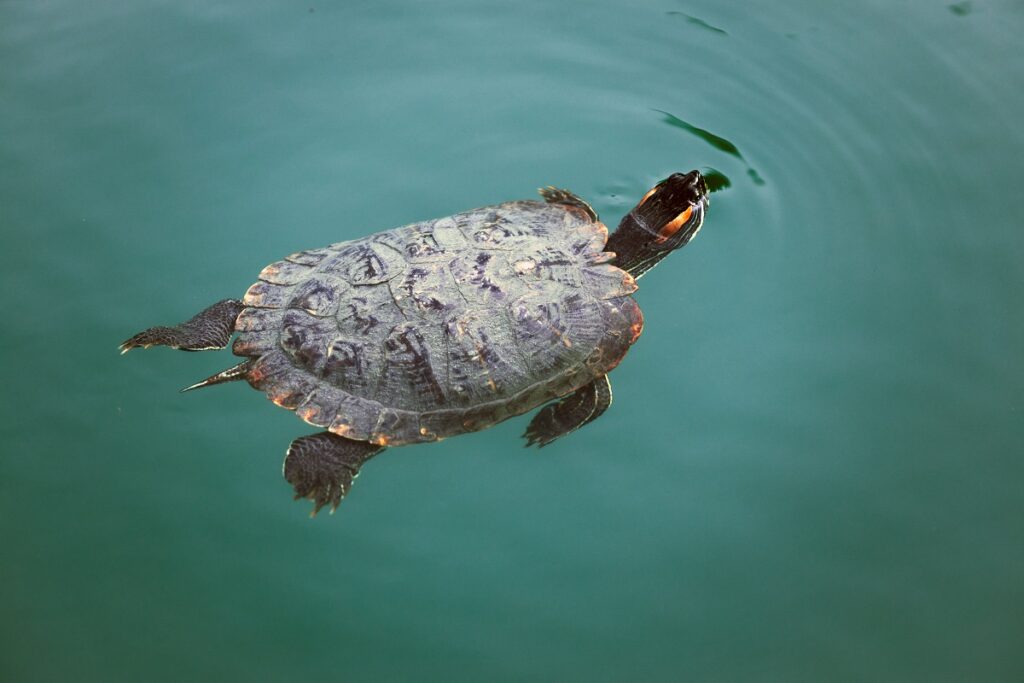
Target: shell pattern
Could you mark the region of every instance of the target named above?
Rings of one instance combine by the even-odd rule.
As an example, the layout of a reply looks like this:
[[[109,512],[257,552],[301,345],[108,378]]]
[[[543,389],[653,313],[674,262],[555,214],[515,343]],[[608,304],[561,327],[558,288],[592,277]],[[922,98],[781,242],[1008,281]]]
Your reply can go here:
[[[630,295],[637,288],[632,276],[607,262],[614,256],[603,251],[608,229],[577,207],[533,201],[515,201],[414,224],[323,248],[299,252],[266,267],[244,297],[245,308],[236,324],[235,355],[256,359],[248,380],[277,404],[296,411],[303,420],[349,438],[388,445],[428,441],[482,429],[573,391],[614,368],[640,333],[643,317]]]

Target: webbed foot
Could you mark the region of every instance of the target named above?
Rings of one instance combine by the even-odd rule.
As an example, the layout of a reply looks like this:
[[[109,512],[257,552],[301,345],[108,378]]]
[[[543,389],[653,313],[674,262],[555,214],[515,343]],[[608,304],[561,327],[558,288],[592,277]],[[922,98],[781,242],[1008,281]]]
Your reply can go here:
[[[348,439],[329,432],[321,432],[294,440],[290,446],[284,462],[283,471],[285,479],[295,488],[295,499],[307,498],[313,501],[314,507],[311,516],[315,516],[325,505],[330,504],[332,514],[349,490],[363,463],[382,451],[385,447],[365,442]]]

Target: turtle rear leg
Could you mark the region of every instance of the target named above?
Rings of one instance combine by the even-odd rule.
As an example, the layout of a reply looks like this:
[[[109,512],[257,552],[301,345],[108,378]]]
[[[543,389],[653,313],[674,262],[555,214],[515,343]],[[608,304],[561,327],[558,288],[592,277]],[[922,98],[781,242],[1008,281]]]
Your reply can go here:
[[[209,307],[185,322],[170,327],[162,326],[153,327],[133,336],[119,346],[122,354],[136,347],[147,348],[154,345],[163,345],[172,348],[190,351],[221,349],[225,347],[234,331],[236,318],[245,307],[239,300],[225,299]]]
[[[526,446],[536,445],[543,447],[598,418],[612,403],[612,394],[608,376],[604,375],[556,402],[548,404],[535,415],[523,436],[528,440]]]
[[[294,440],[290,446],[283,465],[283,473],[286,480],[295,488],[295,499],[307,498],[313,501],[314,506],[311,516],[315,516],[323,506],[330,504],[332,514],[349,490],[363,463],[382,451],[385,447],[362,441],[351,440],[329,432],[321,432]]]

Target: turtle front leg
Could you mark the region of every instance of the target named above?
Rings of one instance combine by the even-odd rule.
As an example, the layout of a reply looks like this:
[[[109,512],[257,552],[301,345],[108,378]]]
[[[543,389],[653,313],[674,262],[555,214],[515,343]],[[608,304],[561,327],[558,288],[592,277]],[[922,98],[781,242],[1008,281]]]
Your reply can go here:
[[[351,440],[329,432],[321,432],[294,440],[290,446],[283,465],[283,473],[286,480],[295,488],[295,499],[307,498],[313,501],[314,507],[311,516],[315,516],[321,508],[330,503],[332,514],[349,490],[362,465],[368,460],[385,449],[381,446],[362,441]]]
[[[609,379],[604,375],[554,403],[548,404],[535,415],[523,436],[527,439],[527,447],[535,444],[541,448],[595,420],[612,404],[612,394]]]
[[[132,337],[121,344],[120,349],[122,354],[136,347],[147,348],[154,345],[162,345],[187,351],[195,351],[221,349],[225,347],[234,331],[237,317],[245,307],[241,300],[225,299],[209,307],[190,319],[173,327],[159,326],[150,328]]]
[[[548,186],[537,191],[548,204],[561,204],[574,207],[580,209],[587,214],[590,219],[595,222],[600,221],[597,212],[584,200],[570,191],[552,186]]]

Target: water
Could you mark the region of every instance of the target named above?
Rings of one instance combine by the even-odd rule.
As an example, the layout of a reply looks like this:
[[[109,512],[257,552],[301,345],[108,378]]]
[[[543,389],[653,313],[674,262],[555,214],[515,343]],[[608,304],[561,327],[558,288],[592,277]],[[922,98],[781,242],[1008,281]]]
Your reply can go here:
[[[0,678],[6,681],[355,680],[773,680],[1015,681],[1024,679],[1023,317],[1024,249],[1020,203],[1024,146],[1024,8],[1013,2],[784,2],[500,3],[73,2],[8,0],[0,5],[0,212],[4,399],[0,419]],[[229,365],[230,353],[181,354],[159,349],[118,357],[116,344],[143,326],[183,319],[221,297],[241,295],[263,265],[284,254],[561,185],[588,198],[611,226],[659,177],[692,168],[716,169],[731,185],[716,193],[701,236],[641,281],[647,332],[613,376],[616,404],[595,424],[539,453],[520,447],[525,418],[443,443],[391,451],[369,464],[337,515],[310,520],[279,475],[284,448],[309,428],[240,383],[181,396],[177,389]]]

